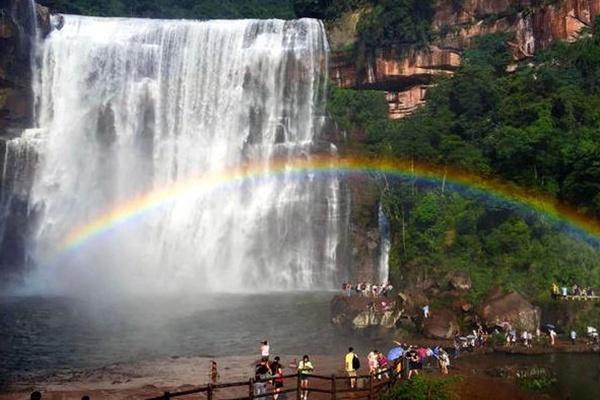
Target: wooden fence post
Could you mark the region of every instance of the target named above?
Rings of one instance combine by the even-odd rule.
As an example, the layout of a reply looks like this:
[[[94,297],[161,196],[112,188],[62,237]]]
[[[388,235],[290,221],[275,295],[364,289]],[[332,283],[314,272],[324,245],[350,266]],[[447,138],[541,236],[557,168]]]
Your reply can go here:
[[[369,379],[369,393],[368,398],[369,400],[373,400],[373,374],[370,374]]]
[[[212,400],[213,398],[213,386],[210,382],[207,387],[207,400]]]
[[[249,388],[248,386],[249,394],[249,399],[252,400],[254,397],[254,382],[253,378],[250,378],[249,381]]]
[[[334,374],[332,374],[331,381],[332,379],[331,386],[331,398],[332,400],[336,400],[336,375]]]
[[[302,393],[301,392],[301,379],[300,372],[298,372],[297,377],[297,400],[301,400]]]

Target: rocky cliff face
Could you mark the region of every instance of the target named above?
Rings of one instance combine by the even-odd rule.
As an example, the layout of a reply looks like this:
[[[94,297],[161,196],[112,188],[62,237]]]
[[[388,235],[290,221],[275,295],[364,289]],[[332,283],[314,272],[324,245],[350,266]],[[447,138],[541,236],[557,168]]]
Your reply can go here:
[[[32,113],[31,68],[32,47],[38,35],[43,36],[49,31],[50,21],[50,14],[46,7],[36,5],[29,0],[0,0],[0,137],[9,137],[24,128],[30,126]]]
[[[34,166],[37,155],[21,136],[23,129],[32,126],[33,103],[32,92],[32,70],[31,66],[35,42],[50,31],[50,15],[47,8],[35,4],[28,0],[0,0],[0,180],[0,271],[3,278],[0,286],[7,284],[13,277],[17,279],[19,270],[25,263],[25,239],[27,232],[28,219],[33,217],[31,211],[27,209],[29,189],[32,179]]]
[[[428,48],[421,50],[408,50],[402,53],[377,51],[372,59],[366,61],[366,66],[359,71],[353,55],[343,52],[335,52],[332,57],[330,76],[341,87],[370,88],[386,90],[392,119],[404,117],[422,104],[428,87],[436,76],[450,74],[460,65],[462,52],[472,43],[475,37],[484,34],[502,32],[508,34],[515,59],[524,59],[560,40],[575,40],[583,28],[591,26],[596,15],[600,14],[600,0],[557,0],[553,1],[519,0],[439,0],[432,24],[436,39]]]

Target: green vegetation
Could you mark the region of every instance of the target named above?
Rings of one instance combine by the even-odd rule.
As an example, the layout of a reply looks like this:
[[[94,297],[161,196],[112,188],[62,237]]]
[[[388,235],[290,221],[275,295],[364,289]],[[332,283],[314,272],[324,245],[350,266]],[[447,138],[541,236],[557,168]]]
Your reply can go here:
[[[393,121],[385,117],[384,93],[332,89],[329,109],[340,127],[348,131],[348,146],[354,150],[463,168],[484,176],[500,177],[567,203],[593,218],[600,218],[600,33],[595,33],[572,44],[561,43],[541,54],[532,62],[521,63],[515,72],[507,73],[507,67],[512,61],[503,34],[480,37],[473,48],[465,53],[463,64],[452,78],[443,78],[428,92],[428,104],[405,120]],[[391,263],[393,277],[399,284],[425,278],[440,279],[450,270],[463,270],[470,273],[473,281],[472,300],[480,300],[493,285],[518,290],[541,304],[550,302],[549,288],[553,281],[570,285],[577,283],[600,288],[600,248],[568,234],[568,227],[558,227],[545,217],[480,195],[409,179],[394,181],[382,182],[384,189],[383,203],[391,219],[392,233]],[[585,314],[586,321],[600,321],[600,307],[594,307]],[[375,105],[363,110],[363,104]]]
[[[330,21],[338,19],[343,13],[358,10],[363,10],[362,14],[357,27],[359,49],[361,53],[371,52],[377,49],[393,49],[402,51],[407,48],[422,47],[428,44],[431,39],[431,24],[434,13],[435,0],[430,0],[294,0],[294,9],[298,17],[306,16]]]
[[[176,18],[199,19],[224,18],[228,19],[241,18],[274,18],[291,19],[295,18],[292,0],[39,0],[38,2],[49,7],[56,12],[100,16],[117,16],[157,18]]]
[[[457,379],[448,379],[431,377],[424,375],[418,375],[412,379],[397,385],[389,392],[382,395],[380,400],[451,400],[451,384]]]

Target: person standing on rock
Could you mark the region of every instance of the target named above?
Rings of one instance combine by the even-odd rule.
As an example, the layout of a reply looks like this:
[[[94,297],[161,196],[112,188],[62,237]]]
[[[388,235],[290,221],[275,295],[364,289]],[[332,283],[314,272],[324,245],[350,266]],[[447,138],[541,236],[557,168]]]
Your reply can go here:
[[[571,330],[570,335],[572,345],[575,345],[576,343],[577,334],[575,330]]]
[[[555,344],[555,340],[557,335],[555,331],[552,329],[550,329],[549,332],[550,342],[551,346],[554,346]]]
[[[422,307],[422,308],[424,319],[428,319],[430,315],[430,309],[428,304],[427,304]]]
[[[354,351],[353,347],[349,347],[348,352],[345,356],[345,371],[347,375],[350,379],[349,378],[351,388],[356,388],[356,383],[357,369],[360,368],[360,361],[358,357]]]

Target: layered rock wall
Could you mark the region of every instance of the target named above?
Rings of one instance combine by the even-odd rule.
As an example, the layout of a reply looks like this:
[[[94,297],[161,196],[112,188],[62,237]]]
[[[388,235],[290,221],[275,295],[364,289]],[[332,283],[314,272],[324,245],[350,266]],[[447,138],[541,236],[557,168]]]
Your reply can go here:
[[[50,25],[50,14],[46,7],[32,4],[30,0],[0,0],[0,137],[8,137],[16,135],[21,130],[31,125],[33,104],[31,85],[31,59],[33,55],[32,48],[38,35],[42,36],[48,33]]]
[[[364,66],[358,67],[352,52],[334,52],[330,66],[330,75],[337,85],[347,88],[364,88],[386,90],[390,109],[390,118],[403,118],[424,103],[426,91],[436,76],[451,74],[460,65],[462,52],[471,45],[475,37],[491,33],[507,33],[515,60],[524,59],[560,40],[572,41],[578,37],[583,28],[592,27],[594,18],[600,13],[600,0],[557,0],[553,2],[530,0],[464,0],[460,2],[453,0],[439,0],[432,24],[435,40],[428,48],[419,50],[389,51],[376,51],[371,59],[366,60]]]

